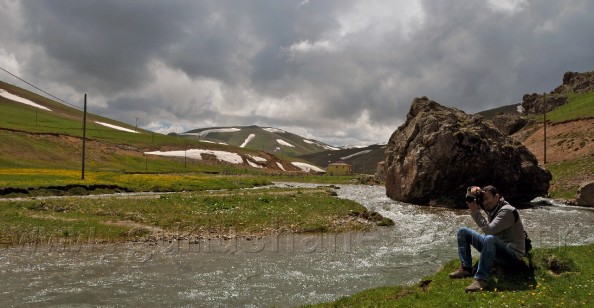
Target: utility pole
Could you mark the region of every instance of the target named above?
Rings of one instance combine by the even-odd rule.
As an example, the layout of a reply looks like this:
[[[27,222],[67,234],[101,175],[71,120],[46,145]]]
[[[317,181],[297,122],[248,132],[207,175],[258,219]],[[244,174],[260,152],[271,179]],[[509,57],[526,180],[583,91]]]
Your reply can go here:
[[[136,128],[138,128],[138,123],[139,117],[137,117],[135,118],[136,122]]]
[[[546,113],[547,115],[546,97],[546,93],[543,93],[543,106],[544,116],[543,120],[544,130],[544,142],[543,161],[546,166],[547,160],[547,124]]]
[[[84,180],[85,176],[85,165],[86,145],[86,126],[87,106],[87,94],[85,94],[84,97],[84,106],[83,125],[83,139],[82,158],[82,180]]]

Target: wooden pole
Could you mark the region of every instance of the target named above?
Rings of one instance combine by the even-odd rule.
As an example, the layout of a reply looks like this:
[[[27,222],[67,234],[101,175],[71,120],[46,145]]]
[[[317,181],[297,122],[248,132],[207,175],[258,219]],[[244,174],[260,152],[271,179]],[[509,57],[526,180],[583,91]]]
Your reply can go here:
[[[544,121],[543,119],[544,127],[544,142],[543,161],[545,165],[547,162],[547,121],[546,116],[547,112],[546,99],[546,93],[543,93],[543,101]]]
[[[85,176],[85,165],[86,145],[86,126],[87,106],[87,94],[85,94],[84,97],[84,106],[83,125],[83,140],[82,159],[82,180],[84,180]]]

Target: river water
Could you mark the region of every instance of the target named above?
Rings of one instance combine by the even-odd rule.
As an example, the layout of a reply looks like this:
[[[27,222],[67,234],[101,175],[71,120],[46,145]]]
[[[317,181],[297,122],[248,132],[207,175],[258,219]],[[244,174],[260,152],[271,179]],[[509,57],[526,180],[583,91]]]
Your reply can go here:
[[[66,245],[27,245],[0,250],[0,301],[3,306],[78,306],[145,306],[250,307],[288,306],[329,301],[373,287],[417,283],[422,277],[434,273],[444,262],[456,258],[455,231],[462,226],[476,227],[467,212],[415,206],[387,199],[383,186],[341,185],[337,192],[339,197],[353,200],[394,220],[397,225],[366,232],[308,235],[272,234],[264,238],[251,240],[242,239],[225,241],[138,243],[92,245],[83,243]],[[594,243],[594,210],[558,205],[547,205],[519,211],[535,247]],[[277,184],[283,186],[297,184]]]

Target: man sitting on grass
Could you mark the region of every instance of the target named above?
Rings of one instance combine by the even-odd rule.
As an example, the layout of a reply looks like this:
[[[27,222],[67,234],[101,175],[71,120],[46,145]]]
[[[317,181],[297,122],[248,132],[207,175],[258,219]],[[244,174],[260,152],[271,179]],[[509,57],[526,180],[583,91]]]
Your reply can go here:
[[[520,267],[523,263],[522,259],[525,254],[525,234],[523,226],[516,209],[504,200],[494,186],[486,186],[482,190],[478,187],[469,187],[466,201],[472,218],[485,234],[485,236],[471,229],[464,227],[460,228],[457,233],[458,249],[461,266],[458,270],[449,274],[450,278],[460,278],[473,276],[472,267],[471,246],[480,252],[480,257],[477,270],[474,276],[474,281],[466,288],[467,292],[479,291],[485,288],[490,277],[491,270],[494,264],[506,268]],[[479,209],[480,202],[488,216],[488,220],[485,219]]]

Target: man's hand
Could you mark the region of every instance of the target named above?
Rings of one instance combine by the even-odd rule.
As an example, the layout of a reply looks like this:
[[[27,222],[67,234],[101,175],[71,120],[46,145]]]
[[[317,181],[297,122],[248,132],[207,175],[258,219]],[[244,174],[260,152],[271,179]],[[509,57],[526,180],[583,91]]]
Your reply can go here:
[[[471,212],[477,211],[478,209],[478,205],[474,201],[472,202],[466,202],[468,207]]]

